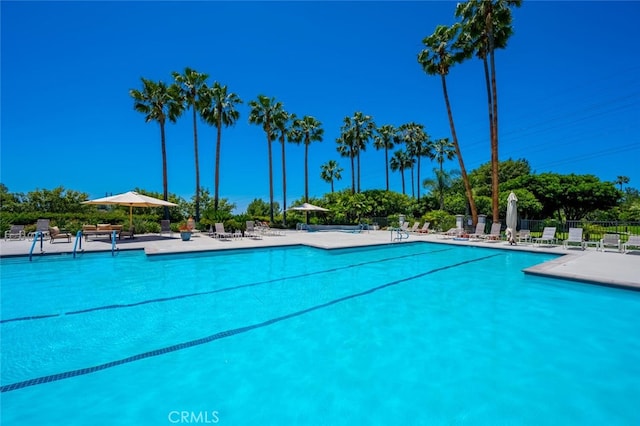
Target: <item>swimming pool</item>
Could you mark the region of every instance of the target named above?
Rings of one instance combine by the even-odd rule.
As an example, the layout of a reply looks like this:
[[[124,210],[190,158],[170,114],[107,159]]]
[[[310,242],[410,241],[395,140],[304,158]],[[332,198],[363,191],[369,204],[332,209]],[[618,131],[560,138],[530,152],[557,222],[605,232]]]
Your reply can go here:
[[[142,253],[86,254],[79,258],[52,256],[29,262],[22,259],[2,259],[1,315],[2,391],[2,424],[162,424],[185,423],[258,424],[496,424],[639,424],[636,396],[640,390],[640,339],[637,322],[640,312],[640,293],[525,275],[521,269],[552,258],[548,255],[425,243],[413,243],[372,248],[328,251],[304,247],[148,257]]]

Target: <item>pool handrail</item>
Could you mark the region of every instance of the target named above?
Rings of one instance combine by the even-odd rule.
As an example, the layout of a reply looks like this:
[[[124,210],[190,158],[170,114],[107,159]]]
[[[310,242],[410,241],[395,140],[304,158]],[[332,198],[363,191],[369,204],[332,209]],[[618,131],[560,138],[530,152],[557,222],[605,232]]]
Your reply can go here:
[[[117,252],[116,241],[116,231],[115,229],[112,233],[111,239],[112,241],[112,248],[111,250],[112,256],[115,256],[116,250]]]
[[[33,260],[32,259],[32,256],[35,245],[39,237],[42,237],[42,232],[38,230],[38,231],[35,232],[33,240],[29,254],[29,261]]]
[[[73,250],[73,258],[77,257],[76,256],[77,251],[78,247],[82,252],[82,238],[83,234],[82,230],[78,230],[77,232]]]

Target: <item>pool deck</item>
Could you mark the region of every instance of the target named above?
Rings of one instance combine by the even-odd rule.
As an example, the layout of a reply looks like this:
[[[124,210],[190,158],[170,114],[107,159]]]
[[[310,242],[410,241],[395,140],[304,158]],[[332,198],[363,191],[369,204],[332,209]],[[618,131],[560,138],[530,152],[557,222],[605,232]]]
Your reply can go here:
[[[441,244],[482,247],[495,249],[557,254],[562,256],[526,269],[524,273],[579,281],[608,286],[640,290],[640,250],[624,254],[610,249],[603,252],[590,247],[583,251],[578,248],[563,249],[561,241],[554,246],[536,246],[529,244],[510,245],[504,241],[459,241],[436,234],[411,234],[409,238],[398,242],[391,242],[391,232],[380,230],[360,233],[285,231],[283,236],[265,235],[261,239],[239,238],[228,240],[215,239],[205,234],[195,234],[190,241],[182,241],[178,232],[171,236],[152,234],[139,235],[132,239],[122,239],[117,242],[117,250],[144,250],[147,255],[152,255],[254,248],[279,247],[297,245],[305,245],[325,249],[347,248],[423,241]],[[28,256],[34,242],[28,240],[12,241],[0,240],[0,257],[17,256]],[[58,241],[54,243],[37,241],[34,248],[34,257],[41,254],[40,245],[45,254],[72,254],[74,246],[74,238],[71,243]],[[82,251],[87,252],[111,252],[112,245],[107,238],[82,240]]]

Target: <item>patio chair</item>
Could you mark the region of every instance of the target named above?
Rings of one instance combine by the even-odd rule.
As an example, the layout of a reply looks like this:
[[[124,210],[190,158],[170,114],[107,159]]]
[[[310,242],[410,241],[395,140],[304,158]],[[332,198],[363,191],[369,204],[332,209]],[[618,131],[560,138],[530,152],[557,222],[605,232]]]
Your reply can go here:
[[[535,246],[535,244],[540,245],[545,242],[549,245],[554,245],[556,238],[555,240],[556,227],[545,227],[541,236],[542,237],[533,238],[532,240]]]
[[[229,240],[233,235],[232,233],[228,232],[225,231],[223,223],[215,223],[215,232],[213,233],[213,237],[216,238],[223,240]]]
[[[430,222],[425,222],[421,228],[416,231],[419,233],[429,233],[429,230]]]
[[[416,221],[412,227],[412,228],[407,231],[409,232],[416,233],[418,230],[420,223],[419,225],[419,221]]]
[[[487,235],[485,232],[485,223],[477,223],[476,226],[475,232],[469,234],[469,239],[480,239]]]
[[[5,241],[10,240],[24,240],[25,236],[24,225],[11,225],[10,229],[5,231],[4,237]]]
[[[66,242],[70,243],[71,241],[72,234],[64,230],[61,230],[56,226],[53,227],[50,227],[48,230],[50,237],[50,243],[54,243],[55,240],[60,240],[60,239],[64,240],[68,240]]]
[[[249,238],[256,239],[262,239],[262,238],[261,234],[257,232],[254,221],[246,221],[246,223],[245,236]]]
[[[618,234],[605,234],[600,241],[600,250],[604,252],[607,247],[615,247],[618,252],[622,252],[622,247],[620,238]]]
[[[585,244],[583,240],[583,228],[569,228],[569,233],[567,239],[563,241],[563,245],[564,249],[568,249],[570,244],[578,244],[582,250],[585,250]]]
[[[166,233],[168,233],[171,238],[172,235],[172,231],[170,225],[170,220],[161,220],[160,225],[161,225],[160,236],[161,236]]]
[[[517,234],[517,241],[518,243],[522,243],[526,242],[527,243],[531,243],[531,234],[529,229],[521,229]]]
[[[38,219],[36,225],[36,231],[30,233],[28,237],[34,237],[36,236],[38,231],[42,233],[43,238],[45,239],[49,237],[49,233],[50,219]]]
[[[640,250],[640,235],[630,235],[628,241],[622,245],[624,253],[628,253],[630,251],[636,250]],[[633,249],[628,249],[631,247],[636,247]]]
[[[122,230],[119,234],[120,237],[127,237],[130,239],[134,239],[134,233],[135,229],[134,226],[130,226],[128,230]]]
[[[460,228],[450,228],[449,230],[440,234],[441,238],[446,239],[460,237],[465,234],[464,233],[464,229]]]
[[[499,223],[492,223],[490,231],[491,232],[480,237],[488,241],[500,241],[501,239],[501,223],[497,222]]]

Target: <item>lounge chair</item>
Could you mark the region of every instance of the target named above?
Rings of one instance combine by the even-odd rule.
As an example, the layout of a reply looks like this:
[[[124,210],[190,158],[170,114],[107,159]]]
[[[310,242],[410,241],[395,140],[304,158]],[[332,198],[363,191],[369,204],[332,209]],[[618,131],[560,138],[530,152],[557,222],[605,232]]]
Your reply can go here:
[[[246,226],[245,233],[244,235],[249,238],[256,239],[262,239],[262,238],[261,234],[257,232],[254,221],[246,221]]]
[[[49,237],[49,233],[50,219],[38,219],[37,222],[36,227],[36,231],[29,233],[29,238],[35,238],[38,232],[42,232],[41,233],[44,239],[48,238]]]
[[[549,245],[553,245],[554,244],[556,240],[555,235],[556,231],[556,227],[545,227],[541,236],[542,237],[533,238],[532,240],[534,244],[540,245],[545,242]]]
[[[636,250],[640,250],[640,235],[630,235],[628,241],[622,245],[624,253],[628,253],[630,251]],[[629,249],[629,247],[635,247],[635,249]]]
[[[444,239],[460,237],[465,234],[464,233],[464,229],[460,228],[450,228],[449,230],[440,234]]]
[[[161,236],[166,233],[168,233],[170,238],[171,236],[172,238],[172,231],[170,225],[170,220],[161,220],[160,225],[161,225],[160,236]]]
[[[4,237],[5,241],[15,239],[20,240],[24,240],[25,236],[24,225],[11,225],[10,229],[5,231]]]
[[[480,239],[487,235],[484,230],[485,228],[485,223],[477,223],[476,226],[475,232],[469,234],[469,239]]]
[[[215,223],[215,232],[213,233],[213,237],[216,238],[223,240],[228,240],[234,236],[232,233],[228,232],[225,231],[223,223]]]
[[[583,228],[569,228],[569,233],[567,239],[563,241],[563,245],[564,249],[568,249],[570,244],[578,244],[582,250],[585,250],[585,243],[583,240]]]
[[[517,234],[517,242],[519,243],[528,242],[526,243],[531,243],[531,235],[530,230],[526,229],[521,229]]]
[[[416,233],[418,231],[419,225],[419,221],[416,221],[412,227],[412,228],[407,231],[409,232]]]
[[[134,233],[135,229],[134,226],[130,226],[128,230],[126,231],[124,231],[124,230],[119,233],[120,237],[129,237],[129,239],[134,239]]]
[[[261,234],[269,236],[283,236],[285,235],[283,231],[276,230],[270,227],[269,223],[265,222],[259,222],[259,224],[256,224]]]
[[[429,233],[429,230],[430,222],[425,222],[421,228],[416,231],[419,233]]]
[[[618,234],[605,234],[600,241],[600,250],[604,252],[606,247],[615,247],[618,252],[622,252],[622,247],[620,238]]]
[[[50,237],[50,243],[54,243],[55,240],[64,239],[62,240],[66,239],[70,244],[71,240],[72,234],[64,230],[61,230],[56,226],[52,227],[51,226],[48,230]]]
[[[501,223],[492,223],[490,231],[491,232],[480,237],[488,241],[500,241],[501,239]]]

